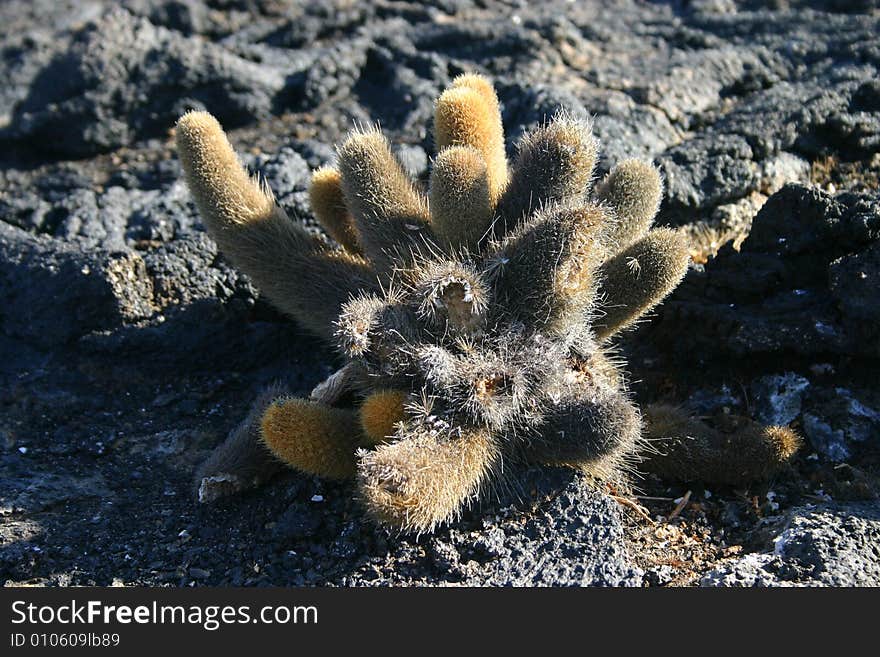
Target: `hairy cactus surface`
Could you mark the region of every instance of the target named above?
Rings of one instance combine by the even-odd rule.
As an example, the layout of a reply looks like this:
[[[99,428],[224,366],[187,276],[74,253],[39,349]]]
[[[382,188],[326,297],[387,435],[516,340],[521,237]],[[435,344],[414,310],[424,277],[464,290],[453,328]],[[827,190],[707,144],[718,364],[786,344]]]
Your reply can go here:
[[[366,511],[383,526],[409,531],[427,531],[454,517],[516,462],[573,466],[598,481],[618,480],[641,451],[642,421],[611,348],[612,337],[656,306],[682,280],[688,265],[688,246],[680,232],[651,226],[662,196],[662,177],[648,162],[624,161],[593,189],[598,146],[590,125],[561,111],[524,137],[512,162],[508,164],[498,99],[490,82],[480,75],[460,75],[436,102],[434,132],[438,149],[426,191],[411,181],[378,128],[356,130],[337,148],[337,163],[314,172],[309,195],[315,215],[333,242],[313,236],[275,204],[270,191],[244,171],[216,119],[204,112],[189,112],[177,122],[177,143],[185,174],[207,229],[230,259],[252,278],[268,299],[310,331],[335,343],[347,364],[304,400],[280,394],[269,402],[266,397],[225,444],[221,463],[236,463],[229,455],[237,436],[244,464],[260,463],[266,449],[294,469],[331,478],[354,477]]]
[[[645,414],[646,434],[662,441],[658,451],[645,461],[642,467],[665,478],[684,481],[699,480],[706,483],[738,485],[768,479],[801,447],[801,438],[790,428],[783,426],[764,426],[745,417],[720,413],[713,419],[712,426],[675,407],[658,404],[647,406]]]

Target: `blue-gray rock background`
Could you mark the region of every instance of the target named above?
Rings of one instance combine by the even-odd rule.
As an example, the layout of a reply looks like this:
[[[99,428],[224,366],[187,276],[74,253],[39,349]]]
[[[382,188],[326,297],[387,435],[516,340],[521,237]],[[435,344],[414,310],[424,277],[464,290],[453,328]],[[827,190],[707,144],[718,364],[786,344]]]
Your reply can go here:
[[[259,0],[6,0],[0,7],[0,327],[0,580],[9,584],[188,584],[807,585],[880,584],[880,388],[880,5],[875,1],[518,2],[450,0],[435,3]],[[175,119],[189,108],[206,108],[219,118],[248,165],[263,174],[288,212],[311,223],[305,192],[310,170],[333,159],[332,146],[356,123],[380,122],[413,175],[424,179],[433,150],[430,128],[433,99],[454,76],[469,69],[491,74],[499,91],[511,150],[518,136],[561,106],[592,119],[603,146],[602,171],[629,155],[652,159],[663,169],[667,190],[660,221],[690,231],[696,263],[675,295],[623,345],[639,400],[684,404],[697,413],[733,412],[795,427],[807,440],[801,454],[772,481],[745,489],[715,489],[648,478],[636,482],[651,520],[564,472],[523,472],[512,492],[468,512],[460,522],[429,537],[392,537],[364,522],[350,488],[286,472],[258,490],[205,506],[194,501],[193,469],[242,417],[261,388],[278,379],[304,394],[334,369],[334,354],[268,306],[247,279],[228,265],[205,234],[181,178],[171,132]]]

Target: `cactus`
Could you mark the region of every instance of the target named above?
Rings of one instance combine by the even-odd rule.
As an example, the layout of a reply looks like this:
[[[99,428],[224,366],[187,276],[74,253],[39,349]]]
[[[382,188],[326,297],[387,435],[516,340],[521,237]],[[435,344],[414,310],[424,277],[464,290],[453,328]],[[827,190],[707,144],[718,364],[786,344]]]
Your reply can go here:
[[[359,407],[359,417],[362,431],[367,438],[375,444],[383,442],[392,437],[395,432],[395,425],[405,418],[404,407],[407,392],[399,390],[379,390],[367,396]]]
[[[645,407],[645,436],[655,439],[654,448],[642,465],[643,469],[653,472],[667,479],[727,485],[740,485],[767,480],[800,448],[802,440],[792,429],[782,426],[764,426],[746,417],[721,414],[714,418],[712,426],[673,406],[658,404]]]
[[[596,197],[605,204],[614,214],[615,227],[609,232],[619,251],[624,249],[646,234],[659,209],[662,193],[662,180],[657,170],[649,164],[635,159],[620,162],[597,187]]]
[[[614,357],[611,339],[657,304],[680,282],[688,265],[687,245],[680,232],[651,226],[662,192],[661,176],[649,163],[622,161],[591,195],[597,147],[590,125],[559,112],[523,138],[512,167],[508,167],[498,99],[488,79],[470,74],[458,77],[436,102],[434,131],[438,150],[426,195],[408,178],[379,129],[356,130],[338,148],[338,166],[315,172],[310,195],[317,218],[341,248],[314,239],[272,202],[269,192],[245,173],[216,121],[204,112],[186,113],[177,124],[177,144],[186,175],[207,228],[223,250],[280,309],[319,336],[333,341],[347,364],[305,400],[283,396],[256,409],[263,443],[282,461],[297,470],[333,478],[355,477],[358,495],[372,519],[392,529],[426,532],[451,519],[508,471],[504,463],[540,463],[575,467],[599,482],[621,480],[643,450],[642,421]]]
[[[301,471],[332,479],[346,479],[352,477],[356,469],[355,451],[361,446],[370,444],[369,439],[362,433],[357,412],[350,409],[337,408],[313,401],[290,397],[281,397],[274,400],[266,409],[261,420],[262,441],[279,460],[296,465]]]
[[[494,216],[486,164],[480,152],[470,146],[450,146],[442,151],[435,160],[430,179],[430,204],[433,228],[444,247],[453,250],[477,251],[481,242],[487,236]]]
[[[593,176],[597,155],[598,145],[588,124],[570,117],[564,112],[560,111],[546,124],[525,135],[518,147],[518,153],[510,182],[501,204],[502,215],[506,222],[517,223],[530,217],[534,211],[548,204],[580,204],[584,199]]]
[[[347,209],[341,184],[341,175],[338,170],[332,167],[322,167],[313,172],[309,192],[310,204],[315,215],[325,232],[347,251],[354,254],[361,254],[353,218]]]
[[[276,384],[265,388],[253,404],[249,414],[210,455],[197,470],[196,477],[198,498],[202,502],[210,502],[225,496],[260,484],[281,469],[282,465],[262,442],[261,421],[266,410],[273,401],[288,394],[283,386]]]
[[[216,119],[205,112],[189,112],[178,122],[177,147],[188,184],[206,227],[225,255],[250,276],[263,293],[280,309],[289,314],[311,331],[324,337],[333,336],[333,325],[343,305],[355,291],[378,287],[370,264],[359,256],[342,251],[332,250],[305,230],[301,225],[290,220],[282,209],[276,205],[269,190],[245,172]]]

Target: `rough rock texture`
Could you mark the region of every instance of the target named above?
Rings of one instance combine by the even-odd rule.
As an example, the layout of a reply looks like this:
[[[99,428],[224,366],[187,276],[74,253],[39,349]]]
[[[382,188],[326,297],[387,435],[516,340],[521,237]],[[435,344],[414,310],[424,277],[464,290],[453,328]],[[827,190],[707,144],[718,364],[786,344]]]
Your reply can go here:
[[[67,584],[467,584],[626,585],[740,581],[755,583],[848,583],[846,545],[876,528],[876,516],[860,513],[878,493],[880,298],[880,154],[880,20],[875,3],[710,1],[656,3],[628,2],[296,2],[292,0],[7,0],[0,13],[0,176],[0,581]],[[591,492],[568,473],[510,473],[511,490],[431,537],[388,537],[364,522],[350,489],[286,472],[259,490],[209,506],[195,504],[191,477],[196,465],[242,416],[260,388],[277,379],[303,395],[334,368],[333,354],[267,305],[247,279],[228,265],[204,232],[181,177],[170,134],[174,119],[188,108],[206,108],[222,120],[247,165],[262,172],[283,206],[314,228],[305,193],[309,170],[333,159],[332,147],[354,123],[381,122],[407,168],[423,180],[434,149],[430,125],[435,95],[459,72],[474,69],[493,75],[512,139],[562,106],[592,121],[603,146],[599,174],[626,156],[654,159],[663,170],[668,190],[660,220],[689,229],[700,264],[626,351],[639,400],[685,404],[699,413],[733,412],[795,426],[808,444],[790,470],[751,490],[701,490],[650,478],[638,482],[655,525],[606,494]],[[763,516],[791,518],[782,554],[767,556]],[[861,550],[863,583],[879,583],[876,551]],[[742,547],[737,565],[715,565]],[[785,577],[763,566],[782,562]]]
[[[880,507],[876,503],[812,508],[799,507],[791,510],[780,524],[782,530],[772,536],[772,552],[750,554],[743,558],[724,564],[705,575],[701,581],[702,586],[875,586],[880,579]]]
[[[800,355],[844,354],[874,359],[880,354],[880,263],[880,198],[875,190],[861,193],[845,193],[833,196],[811,186],[790,183],[768,199],[754,219],[750,232],[738,251],[728,245],[701,271],[693,272],[664,307],[663,329],[672,343],[685,327],[698,323],[706,327],[694,340],[705,352],[723,350],[735,355],[788,352]]]

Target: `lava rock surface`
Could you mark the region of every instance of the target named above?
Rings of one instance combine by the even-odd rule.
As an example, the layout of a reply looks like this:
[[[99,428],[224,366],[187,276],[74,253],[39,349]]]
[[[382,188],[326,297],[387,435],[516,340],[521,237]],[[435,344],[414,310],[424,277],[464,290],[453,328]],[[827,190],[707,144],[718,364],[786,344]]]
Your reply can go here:
[[[0,580],[9,584],[464,585],[880,584],[876,503],[880,446],[880,400],[875,381],[880,355],[880,41],[877,3],[733,1],[642,2],[299,2],[288,0],[8,0],[0,5],[0,77],[0,220]],[[333,160],[333,147],[354,124],[381,123],[410,172],[424,182],[434,147],[430,128],[434,97],[458,74],[471,69],[491,75],[498,89],[510,142],[561,107],[592,121],[602,144],[601,173],[628,156],[652,159],[662,168],[667,188],[660,221],[675,226],[734,226],[742,238],[695,267],[656,318],[623,341],[639,400],[686,404],[699,412],[733,411],[795,426],[808,443],[788,472],[746,492],[646,479],[639,483],[648,514],[557,470],[510,473],[510,487],[431,536],[393,536],[366,523],[349,487],[285,472],[261,489],[205,506],[195,502],[192,477],[197,465],[241,418],[262,387],[279,380],[304,395],[335,368],[334,354],[268,305],[246,277],[230,267],[204,232],[173,151],[172,124],[186,109],[205,108],[219,117],[246,164],[263,175],[287,211],[314,227],[306,192],[310,169]]]

